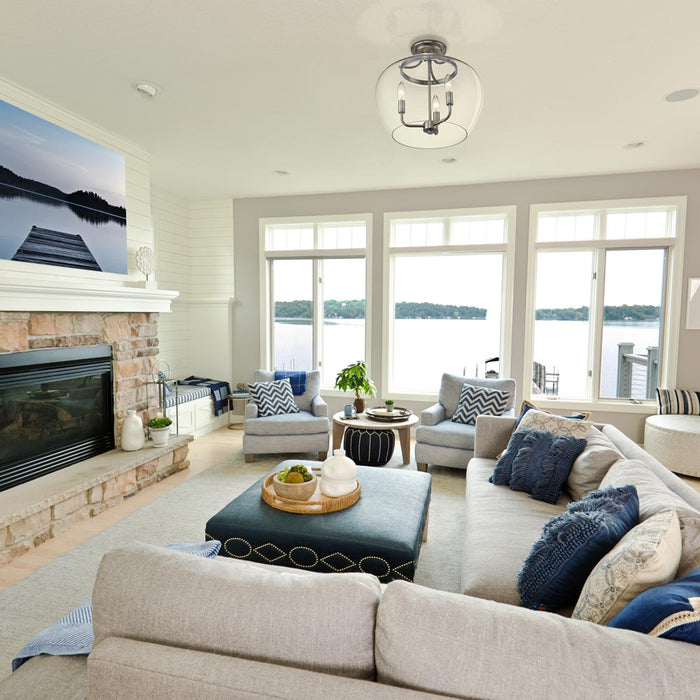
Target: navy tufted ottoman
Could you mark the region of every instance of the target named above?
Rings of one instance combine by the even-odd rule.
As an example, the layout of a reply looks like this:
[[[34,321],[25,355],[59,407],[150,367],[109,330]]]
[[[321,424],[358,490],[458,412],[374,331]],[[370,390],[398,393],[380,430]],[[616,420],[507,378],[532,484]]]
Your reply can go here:
[[[211,518],[205,528],[205,539],[217,539],[223,543],[220,555],[257,562],[324,572],[363,572],[374,574],[383,582],[399,579],[412,582],[422,541],[427,532],[428,509],[431,491],[431,477],[428,473],[390,469],[381,470],[357,466],[357,476],[362,488],[361,498],[354,506],[336,513],[305,515],[279,511],[266,504],[260,496],[264,476]],[[288,460],[276,467],[276,472],[288,465],[303,463],[309,466],[320,467],[320,462]]]

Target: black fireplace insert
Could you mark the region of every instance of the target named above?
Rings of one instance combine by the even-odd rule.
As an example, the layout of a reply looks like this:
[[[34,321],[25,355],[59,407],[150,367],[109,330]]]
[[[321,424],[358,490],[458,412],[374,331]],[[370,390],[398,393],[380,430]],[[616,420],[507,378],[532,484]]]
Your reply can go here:
[[[113,449],[115,445],[112,384],[112,348],[108,345],[46,349],[0,354],[0,491]]]

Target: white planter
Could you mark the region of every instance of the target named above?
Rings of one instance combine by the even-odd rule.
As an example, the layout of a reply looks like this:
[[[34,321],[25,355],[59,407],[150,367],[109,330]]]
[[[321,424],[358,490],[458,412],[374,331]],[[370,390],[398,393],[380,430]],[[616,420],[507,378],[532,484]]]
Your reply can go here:
[[[356,465],[351,459],[345,456],[345,450],[341,449],[336,449],[333,455],[324,461],[321,468],[322,474],[320,487],[323,494],[330,497],[337,497],[345,495],[354,491],[357,485],[356,476]]]
[[[136,414],[135,410],[127,410],[127,417],[123,420],[121,435],[121,448],[125,451],[135,451],[141,449],[145,443],[145,437],[143,425],[141,418]]]
[[[154,448],[167,445],[169,435],[171,428],[171,426],[160,428],[149,428],[150,433]]]

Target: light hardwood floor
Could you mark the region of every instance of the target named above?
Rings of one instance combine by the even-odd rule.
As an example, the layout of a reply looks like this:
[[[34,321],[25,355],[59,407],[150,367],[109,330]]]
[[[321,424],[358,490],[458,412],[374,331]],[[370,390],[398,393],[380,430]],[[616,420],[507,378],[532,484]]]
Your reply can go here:
[[[93,536],[103,531],[187,480],[242,448],[243,430],[230,430],[224,427],[201,437],[190,443],[189,448],[190,468],[176,473],[160,482],[139,492],[134,496],[52,539],[0,568],[0,591],[8,587],[84,542]]]

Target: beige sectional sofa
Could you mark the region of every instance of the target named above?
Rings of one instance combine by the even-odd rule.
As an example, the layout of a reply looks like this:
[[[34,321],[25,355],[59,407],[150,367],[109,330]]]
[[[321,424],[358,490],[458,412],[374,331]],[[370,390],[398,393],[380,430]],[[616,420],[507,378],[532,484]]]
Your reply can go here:
[[[398,581],[383,586],[366,574],[320,574],[245,563],[228,559],[203,559],[139,543],[106,554],[100,566],[93,594],[96,644],[89,658],[38,657],[29,661],[0,686],[1,698],[141,698],[158,699],[261,698],[498,698],[694,698],[700,687],[700,650],[696,646],[518,607],[515,577],[545,521],[565,508],[567,497],[551,506],[534,501],[527,495],[487,483],[498,453],[505,447],[514,424],[513,418],[478,418],[475,456],[467,471],[466,529],[463,554],[465,595],[452,594]],[[642,460],[687,507],[700,509],[700,496],[611,426],[599,426],[625,456]]]

